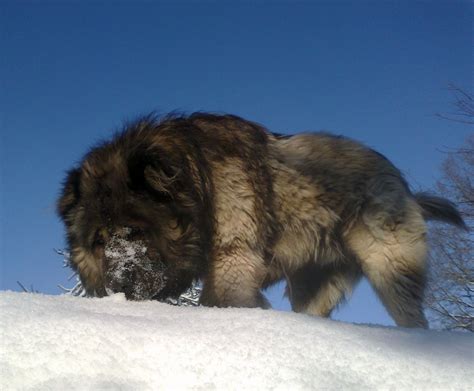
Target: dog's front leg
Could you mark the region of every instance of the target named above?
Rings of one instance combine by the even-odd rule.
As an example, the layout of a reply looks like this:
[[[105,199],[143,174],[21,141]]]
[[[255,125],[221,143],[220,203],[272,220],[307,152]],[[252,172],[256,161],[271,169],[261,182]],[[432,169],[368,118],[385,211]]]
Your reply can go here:
[[[201,299],[201,303],[207,306],[230,307],[253,307],[270,308],[269,303],[260,291],[261,285],[265,277],[265,264],[263,258],[257,253],[248,248],[236,245],[235,246],[220,248],[215,250],[213,262],[204,283]]]

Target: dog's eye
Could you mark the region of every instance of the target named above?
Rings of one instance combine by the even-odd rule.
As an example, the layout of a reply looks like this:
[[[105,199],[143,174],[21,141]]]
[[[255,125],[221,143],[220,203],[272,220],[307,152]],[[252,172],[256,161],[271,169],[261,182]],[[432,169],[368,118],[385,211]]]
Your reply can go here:
[[[130,227],[130,231],[128,235],[128,239],[131,240],[138,240],[143,238],[144,234],[144,230],[138,227]]]
[[[102,230],[97,230],[97,231],[94,236],[93,243],[93,247],[103,247],[105,244],[105,238],[101,231]]]

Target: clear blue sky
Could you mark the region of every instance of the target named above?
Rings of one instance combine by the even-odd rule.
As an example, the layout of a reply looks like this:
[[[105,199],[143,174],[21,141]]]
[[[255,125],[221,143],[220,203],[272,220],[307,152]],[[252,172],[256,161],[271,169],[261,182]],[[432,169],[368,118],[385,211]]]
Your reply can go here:
[[[52,249],[64,247],[63,229],[53,209],[64,174],[93,143],[110,135],[124,120],[151,110],[206,110],[233,113],[264,124],[272,130],[285,133],[324,129],[360,140],[383,153],[399,166],[415,189],[433,187],[446,149],[460,146],[470,130],[465,126],[437,119],[434,113],[451,111],[452,98],[446,88],[450,82],[471,90],[473,83],[473,3],[458,1],[410,1],[219,2],[38,2],[0,2],[1,53],[0,236],[0,289],[18,290],[17,281],[46,293],[59,293],[56,284],[64,283],[69,271],[61,269],[61,260]],[[393,324],[364,283],[356,292],[351,302],[336,314],[337,318],[351,321]],[[275,292],[271,296],[276,308],[285,308]]]

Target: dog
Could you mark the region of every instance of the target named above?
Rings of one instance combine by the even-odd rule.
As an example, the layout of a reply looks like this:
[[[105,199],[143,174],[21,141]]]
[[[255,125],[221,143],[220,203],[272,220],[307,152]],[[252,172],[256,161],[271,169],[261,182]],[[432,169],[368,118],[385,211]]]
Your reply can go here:
[[[355,141],[326,133],[308,133],[284,136],[273,133],[258,124],[235,116],[195,113],[190,115],[146,116],[125,125],[123,130],[110,140],[91,149],[77,166],[68,172],[58,203],[58,213],[65,225],[72,263],[88,293],[100,297],[113,292],[122,292],[131,300],[163,300],[168,297],[177,297],[199,279],[203,284],[200,303],[207,306],[228,307],[270,307],[261,290],[283,280],[287,281],[287,294],[294,311],[328,317],[363,275],[368,279],[397,325],[407,327],[428,327],[422,306],[426,278],[427,240],[427,220],[438,220],[464,228],[463,219],[451,201],[425,193],[412,193],[401,172],[383,155]]]

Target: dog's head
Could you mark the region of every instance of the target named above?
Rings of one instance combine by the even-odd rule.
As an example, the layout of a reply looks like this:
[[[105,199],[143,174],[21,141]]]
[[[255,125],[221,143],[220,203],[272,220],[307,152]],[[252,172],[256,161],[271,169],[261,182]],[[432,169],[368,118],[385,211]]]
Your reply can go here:
[[[65,225],[72,266],[77,270],[88,293],[92,295],[103,296],[111,292],[122,292],[131,300],[162,299],[179,295],[199,276],[205,266],[204,241],[199,215],[202,210],[202,193],[196,179],[196,169],[192,157],[173,140],[160,136],[160,124],[153,121],[143,120],[132,125],[111,141],[93,149],[87,154],[79,166],[68,173],[58,204],[58,212]]]

